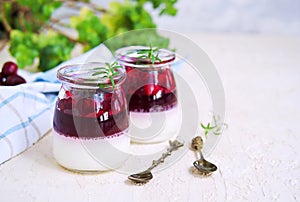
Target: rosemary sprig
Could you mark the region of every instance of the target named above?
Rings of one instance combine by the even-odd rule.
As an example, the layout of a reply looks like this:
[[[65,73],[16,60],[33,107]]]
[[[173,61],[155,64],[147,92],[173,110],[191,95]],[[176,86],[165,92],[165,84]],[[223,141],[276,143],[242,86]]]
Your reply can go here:
[[[201,123],[201,127],[203,128],[205,136],[207,137],[208,133],[213,129],[216,127],[214,126],[212,127],[209,122],[205,127],[205,125]]]
[[[219,118],[217,118],[214,114],[213,119],[213,124],[209,123],[206,125],[205,125],[202,123],[200,124],[202,128],[204,131],[204,132],[206,139],[208,135],[211,131],[214,135],[220,135],[222,131],[223,126],[226,128],[224,129],[228,128],[228,124],[226,123],[219,123]]]
[[[162,61],[159,57],[159,48],[153,48],[151,44],[150,45],[149,49],[139,50],[137,52],[140,56],[137,57],[140,58],[146,58],[150,59],[151,63],[154,64],[156,60],[157,61],[161,62]]]
[[[115,71],[119,68],[123,68],[118,64],[118,62],[114,61],[116,62],[110,63],[105,63],[106,66],[104,67],[97,67],[93,69],[95,70],[99,70],[91,75],[94,76],[100,75],[101,78],[109,78],[111,82],[112,87],[115,88],[115,82],[113,78],[113,77],[119,74],[121,72]],[[99,84],[100,89],[101,88],[107,86],[104,84]]]

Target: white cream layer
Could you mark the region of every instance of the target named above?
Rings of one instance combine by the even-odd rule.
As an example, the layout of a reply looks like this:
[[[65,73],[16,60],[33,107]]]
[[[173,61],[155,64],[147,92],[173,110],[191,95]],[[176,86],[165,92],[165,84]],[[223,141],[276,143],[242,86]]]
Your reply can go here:
[[[130,120],[129,133],[132,141],[138,143],[152,143],[161,142],[170,139],[176,135],[180,128],[181,119],[181,115],[180,111],[178,107],[175,107],[169,110],[160,112],[149,112],[145,113],[141,112],[130,112]]]
[[[90,139],[86,140],[77,138],[67,137],[59,134],[54,130],[52,130],[53,140],[53,150],[54,156],[57,162],[62,166],[68,169],[79,171],[103,171],[108,170],[115,169],[121,166],[125,162],[129,155],[130,151],[130,137],[125,133],[118,136],[114,136],[107,138],[99,139]]]

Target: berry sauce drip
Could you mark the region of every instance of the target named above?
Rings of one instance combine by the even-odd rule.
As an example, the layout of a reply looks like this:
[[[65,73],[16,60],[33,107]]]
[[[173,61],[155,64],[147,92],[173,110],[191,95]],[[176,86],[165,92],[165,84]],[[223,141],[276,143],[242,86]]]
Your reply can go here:
[[[106,93],[102,99],[88,98],[79,98],[69,97],[57,100],[54,116],[53,127],[59,134],[68,137],[87,139],[101,138],[112,136],[122,132],[128,128],[128,114],[126,108],[126,102],[122,103],[116,98],[115,94]],[[67,90],[66,95],[71,94]]]
[[[151,71],[143,69],[126,66],[127,78],[124,84],[124,88],[126,93],[127,102],[129,103],[129,111],[134,112],[157,112],[169,110],[176,106],[177,106],[177,97],[175,80],[172,72],[169,68],[165,68]]]

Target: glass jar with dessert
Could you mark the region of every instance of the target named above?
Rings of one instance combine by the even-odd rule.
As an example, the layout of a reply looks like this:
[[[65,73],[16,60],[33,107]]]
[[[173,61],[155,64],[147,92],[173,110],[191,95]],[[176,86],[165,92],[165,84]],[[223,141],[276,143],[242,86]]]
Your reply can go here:
[[[127,78],[124,83],[124,87],[126,94],[126,98],[129,106],[130,116],[130,122],[129,133],[133,142],[144,143],[152,143],[165,141],[174,137],[178,129],[180,119],[178,107],[176,84],[172,69],[172,64],[175,59],[175,54],[168,50],[142,46],[131,46],[118,49],[115,53],[115,57],[123,67],[124,66],[127,72]]]
[[[57,77],[62,83],[55,107],[53,121],[53,150],[55,159],[61,166],[74,171],[87,172],[100,171],[114,169],[122,165],[128,156],[130,144],[130,139],[128,135],[129,117],[126,99],[122,85],[126,76],[126,71],[115,63],[111,64],[95,63],[85,63],[87,64],[72,65],[63,67],[58,70]]]

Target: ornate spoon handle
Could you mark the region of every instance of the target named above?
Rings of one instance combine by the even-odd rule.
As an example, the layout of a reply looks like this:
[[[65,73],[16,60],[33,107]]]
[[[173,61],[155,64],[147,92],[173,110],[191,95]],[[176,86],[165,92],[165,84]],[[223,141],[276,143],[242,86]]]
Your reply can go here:
[[[163,163],[166,157],[171,155],[171,153],[184,145],[184,144],[178,141],[179,140],[175,140],[173,141],[169,141],[169,144],[170,146],[165,154],[164,152],[158,160],[154,160],[152,161],[152,165],[147,169],[145,171],[128,176],[128,179],[137,184],[143,184],[149,182],[153,177],[151,170],[157,166],[161,163]]]
[[[167,150],[167,152],[163,153],[159,159],[155,160],[152,161],[152,165],[145,171],[150,171],[157,166],[162,163],[163,163],[166,158],[167,157],[171,155],[171,153],[184,145],[184,143],[182,143],[177,140],[171,141],[170,139],[169,144],[170,147]]]

